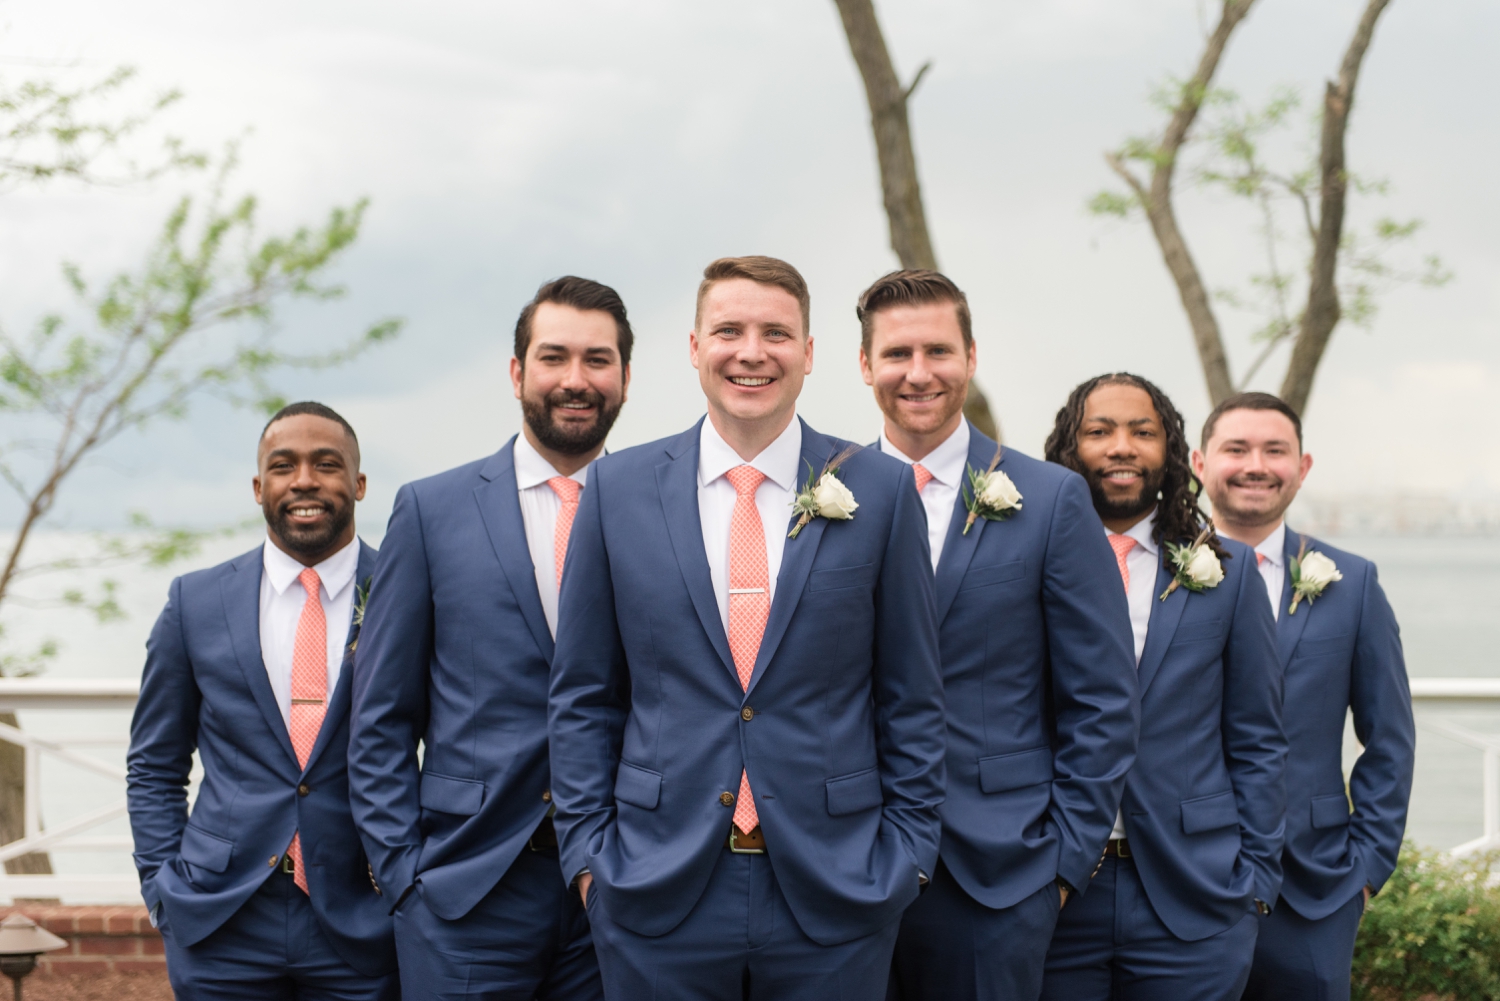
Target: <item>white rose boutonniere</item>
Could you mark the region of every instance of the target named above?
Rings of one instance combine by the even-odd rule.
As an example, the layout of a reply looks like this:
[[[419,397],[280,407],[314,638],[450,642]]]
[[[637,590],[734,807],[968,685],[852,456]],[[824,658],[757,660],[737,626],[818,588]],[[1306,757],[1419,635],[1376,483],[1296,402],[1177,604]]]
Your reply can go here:
[[[354,635],[349,644],[349,650],[352,654],[356,650],[360,632],[364,621],[366,608],[373,578],[368,575],[363,584],[356,586],[352,623]]]
[[[1303,536],[1298,556],[1289,561],[1288,567],[1291,577],[1293,594],[1288,614],[1294,614],[1301,600],[1305,598],[1310,606],[1329,584],[1342,579],[1342,575],[1333,560],[1318,551],[1307,552],[1307,538]]]
[[[853,494],[837,476],[840,466],[862,448],[858,445],[850,445],[827,461],[820,473],[814,474],[809,465],[809,479],[793,502],[793,511],[800,516],[787,537],[794,540],[802,529],[816,516],[834,520],[851,520],[859,506]]]
[[[1211,521],[1190,545],[1185,546],[1167,542],[1168,553],[1175,570],[1174,578],[1158,599],[1164,601],[1179,586],[1198,593],[1217,586],[1224,578],[1222,566],[1216,553],[1207,543],[1214,531]]]
[[[1022,508],[1022,496],[1007,474],[997,469],[1003,451],[997,447],[997,452],[985,472],[981,473],[967,466],[969,485],[963,492],[964,503],[969,513],[962,534],[966,535],[979,516],[993,521],[1005,520]]]

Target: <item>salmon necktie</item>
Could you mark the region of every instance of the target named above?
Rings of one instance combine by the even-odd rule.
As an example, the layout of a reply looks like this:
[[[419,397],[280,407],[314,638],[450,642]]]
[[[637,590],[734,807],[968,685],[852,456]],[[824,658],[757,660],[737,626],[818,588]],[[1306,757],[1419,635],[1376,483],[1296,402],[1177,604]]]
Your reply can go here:
[[[1126,591],[1129,589],[1130,575],[1127,562],[1127,556],[1137,544],[1134,538],[1123,534],[1109,533],[1108,539],[1116,558],[1119,571]]]
[[[298,577],[306,593],[306,600],[296,629],[292,668],[290,718],[290,735],[300,768],[305,769],[319,733],[326,711],[327,675],[327,658],[326,621],[320,597],[321,580],[315,569],[306,567]],[[299,830],[287,851],[293,862],[295,883],[304,893],[308,892]]]
[[[557,476],[548,479],[547,484],[557,495],[561,503],[554,530],[554,551],[556,582],[560,587],[570,533],[578,508],[582,485],[568,477]]]
[[[732,515],[730,535],[728,609],[728,642],[742,688],[748,690],[770,609],[768,563],[765,534],[755,499],[757,489],[766,476],[750,465],[740,465],[726,472],[726,478],[737,493]],[[734,826],[747,835],[758,825],[758,815],[748,781],[747,772],[743,771],[733,818]]]
[[[1264,564],[1268,558],[1266,554],[1258,552],[1255,553],[1258,567]]]
[[[920,494],[927,484],[934,478],[932,473],[919,463],[914,463],[912,468],[915,476],[916,489]]]

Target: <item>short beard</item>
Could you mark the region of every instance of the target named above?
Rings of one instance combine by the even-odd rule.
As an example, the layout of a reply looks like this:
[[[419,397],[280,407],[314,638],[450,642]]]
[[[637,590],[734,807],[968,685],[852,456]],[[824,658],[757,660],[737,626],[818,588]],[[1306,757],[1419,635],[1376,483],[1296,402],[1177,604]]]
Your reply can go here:
[[[560,389],[539,400],[523,397],[521,401],[524,419],[537,440],[543,447],[564,455],[574,456],[586,454],[598,448],[605,441],[621,409],[621,402],[611,408],[602,394],[592,389],[579,391]],[[582,427],[556,424],[552,412],[568,402],[584,402],[596,407],[596,417],[592,424]]]
[[[340,506],[329,504],[330,517],[322,527],[302,528],[292,525],[287,510],[300,502],[294,499],[283,502],[279,508],[274,509],[268,504],[262,506],[270,530],[281,542],[286,550],[299,557],[311,557],[325,553],[352,524],[354,515],[353,506]]]
[[[1085,473],[1096,512],[1102,520],[1124,520],[1140,516],[1151,510],[1157,503],[1165,477],[1165,467],[1153,470],[1144,470],[1139,495],[1132,501],[1113,501],[1104,493],[1102,472],[1088,469]]]

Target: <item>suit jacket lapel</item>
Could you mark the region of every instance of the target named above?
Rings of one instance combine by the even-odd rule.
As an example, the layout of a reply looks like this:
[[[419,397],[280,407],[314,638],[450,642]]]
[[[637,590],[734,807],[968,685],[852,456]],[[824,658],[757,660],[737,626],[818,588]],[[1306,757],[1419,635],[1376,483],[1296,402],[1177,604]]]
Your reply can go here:
[[[1190,593],[1186,588],[1178,587],[1164,602],[1158,599],[1176,576],[1167,567],[1167,552],[1164,545],[1159,552],[1159,569],[1152,597],[1152,608],[1148,626],[1148,633],[1138,670],[1139,690],[1143,699],[1163,660],[1183,614]]]
[[[978,517],[966,536],[962,531],[969,514],[962,495],[968,483],[966,469],[955,503],[936,573],[937,618],[940,624],[944,620],[955,599],[961,583],[976,551],[988,520]],[[993,458],[996,443],[971,425],[968,465],[981,472],[986,469]],[[1003,453],[999,468],[1004,469],[1006,457]]]
[[[658,489],[675,557],[699,620],[712,645],[737,686],[739,682],[719,609],[705,552],[698,503],[698,473],[700,420],[692,429],[672,442],[668,449],[669,459],[655,468]]]
[[[1299,603],[1297,614],[1288,614],[1292,593],[1292,582],[1289,562],[1296,557],[1302,537],[1288,528],[1285,534],[1283,564],[1285,569],[1283,586],[1277,616],[1277,639],[1278,651],[1283,668],[1288,665],[1311,615],[1311,604],[1306,602]]]
[[[550,661],[554,650],[554,642],[542,607],[520,507],[514,467],[514,437],[484,464],[479,475],[488,482],[475,489],[475,497],[493,550],[509,583],[527,625],[544,657]]]
[[[233,571],[221,578],[221,591],[227,627],[236,658],[253,698],[262,712],[274,738],[288,756],[294,768],[298,768],[296,755],[285,723],[270,684],[260,645],[260,585],[263,568],[262,548],[258,547],[231,562]]]
[[[335,688],[326,701],[324,721],[302,774],[309,773],[318,761],[324,749],[339,729],[339,723],[346,718],[350,710],[353,663],[353,651],[351,647],[359,632],[353,621],[353,615],[358,606],[360,590],[372,576],[375,568],[376,551],[361,541],[356,574],[351,586],[355,588],[354,600],[351,606],[351,618],[343,649],[343,662]]]

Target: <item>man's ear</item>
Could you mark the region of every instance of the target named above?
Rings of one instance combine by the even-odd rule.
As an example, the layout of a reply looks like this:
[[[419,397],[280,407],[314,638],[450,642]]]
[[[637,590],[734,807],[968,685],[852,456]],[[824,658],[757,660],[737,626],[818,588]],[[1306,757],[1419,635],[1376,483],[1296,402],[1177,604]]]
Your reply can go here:
[[[1194,473],[1201,481],[1203,478],[1205,467],[1205,462],[1203,454],[1201,450],[1195,448],[1192,450],[1190,458],[1192,468]]]
[[[1304,482],[1313,465],[1314,460],[1312,454],[1304,452],[1300,458],[1299,467],[1299,480]]]
[[[355,501],[362,501],[365,497],[367,485],[366,475],[362,472],[357,474],[356,481],[356,487],[354,497]]]
[[[263,505],[261,494],[261,481],[258,475],[252,478],[252,487],[254,499],[257,505]]]
[[[518,400],[522,398],[522,391],[524,375],[524,366],[520,359],[513,356],[510,360],[509,370],[513,385],[514,396]]]
[[[696,329],[689,331],[689,344],[690,362],[695,369],[699,369],[698,344],[698,335]]]
[[[865,350],[862,345],[858,352],[858,360],[861,373],[864,383],[868,386],[873,386],[874,376]]]
[[[631,375],[631,369],[629,363],[623,366],[621,404],[627,401]]]

